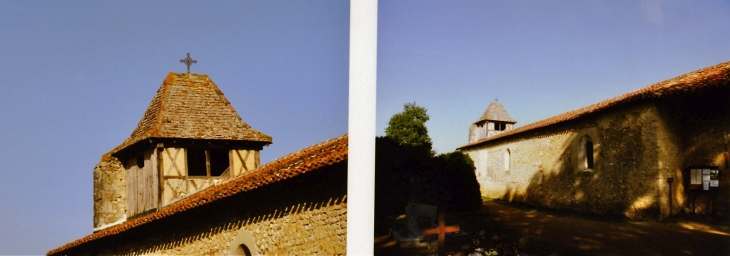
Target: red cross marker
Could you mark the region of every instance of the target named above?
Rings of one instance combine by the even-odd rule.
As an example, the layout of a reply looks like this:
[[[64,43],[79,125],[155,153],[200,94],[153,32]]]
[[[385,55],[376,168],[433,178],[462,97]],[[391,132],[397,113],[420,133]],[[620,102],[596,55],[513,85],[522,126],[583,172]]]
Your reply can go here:
[[[439,255],[445,255],[445,233],[460,232],[460,226],[458,225],[449,226],[445,226],[445,211],[440,211],[438,216],[439,220],[438,227],[423,229],[423,234],[426,235],[438,234],[438,247]]]

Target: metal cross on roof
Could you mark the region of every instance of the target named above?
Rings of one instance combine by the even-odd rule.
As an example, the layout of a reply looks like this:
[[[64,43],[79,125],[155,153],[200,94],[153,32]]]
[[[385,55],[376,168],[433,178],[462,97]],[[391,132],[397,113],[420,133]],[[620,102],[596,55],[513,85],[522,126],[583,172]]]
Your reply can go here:
[[[495,98],[495,102],[498,102],[498,98]]]
[[[185,59],[181,59],[180,61],[181,63],[185,63],[187,67],[187,72],[189,75],[190,71],[190,66],[195,63],[197,63],[197,60],[194,60],[190,58],[190,53],[187,53],[187,57]]]

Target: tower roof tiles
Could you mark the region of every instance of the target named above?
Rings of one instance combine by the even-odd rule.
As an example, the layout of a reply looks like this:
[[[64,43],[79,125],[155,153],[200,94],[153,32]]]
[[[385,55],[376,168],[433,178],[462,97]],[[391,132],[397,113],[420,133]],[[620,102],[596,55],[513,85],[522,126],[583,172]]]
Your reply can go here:
[[[210,139],[211,140],[232,140],[262,142],[269,145],[272,141],[272,137],[262,133],[252,128],[246,123],[241,118],[224,95],[207,75],[201,74],[183,74],[170,72],[155,95],[140,122],[129,138],[109,153],[114,154],[140,141],[152,138]]]
[[[484,120],[497,121],[516,123],[517,121],[510,117],[504,108],[502,104],[496,102],[492,102],[488,107],[484,113],[477,122],[484,121]]]

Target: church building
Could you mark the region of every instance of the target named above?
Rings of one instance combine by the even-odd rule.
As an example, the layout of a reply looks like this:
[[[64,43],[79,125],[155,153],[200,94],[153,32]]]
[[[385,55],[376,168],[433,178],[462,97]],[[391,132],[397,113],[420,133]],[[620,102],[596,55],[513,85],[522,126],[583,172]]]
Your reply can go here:
[[[468,143],[458,148],[474,160],[476,176],[483,196],[525,203],[537,206],[597,214],[610,214],[636,219],[661,219],[681,213],[721,215],[730,213],[730,66],[730,62],[725,62],[661,82],[575,110],[519,127],[514,126],[516,122],[500,103],[491,103],[482,117],[470,126]]]
[[[101,162],[94,168],[94,213],[92,234],[50,251],[48,255],[83,254],[182,254],[191,255],[214,254],[253,255],[261,254],[300,255],[323,254],[344,254],[346,246],[346,201],[348,137],[344,135],[289,154],[264,165],[260,165],[259,152],[272,142],[272,137],[254,129],[244,122],[211,79],[203,74],[188,73],[169,73],[158,90],[137,127],[123,143],[102,156]]]

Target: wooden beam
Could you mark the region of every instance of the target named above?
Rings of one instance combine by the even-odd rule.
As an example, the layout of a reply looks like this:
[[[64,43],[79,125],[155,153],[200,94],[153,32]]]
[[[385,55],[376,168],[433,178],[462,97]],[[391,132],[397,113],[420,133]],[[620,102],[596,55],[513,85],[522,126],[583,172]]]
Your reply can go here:
[[[206,176],[209,177],[211,176],[210,159],[210,154],[209,150],[205,150],[206,164]]]
[[[164,178],[163,153],[162,153],[164,149],[162,143],[158,143],[158,147],[155,150],[155,156],[157,163],[156,170],[157,168],[158,188],[157,205],[157,209],[161,209],[164,203]]]

